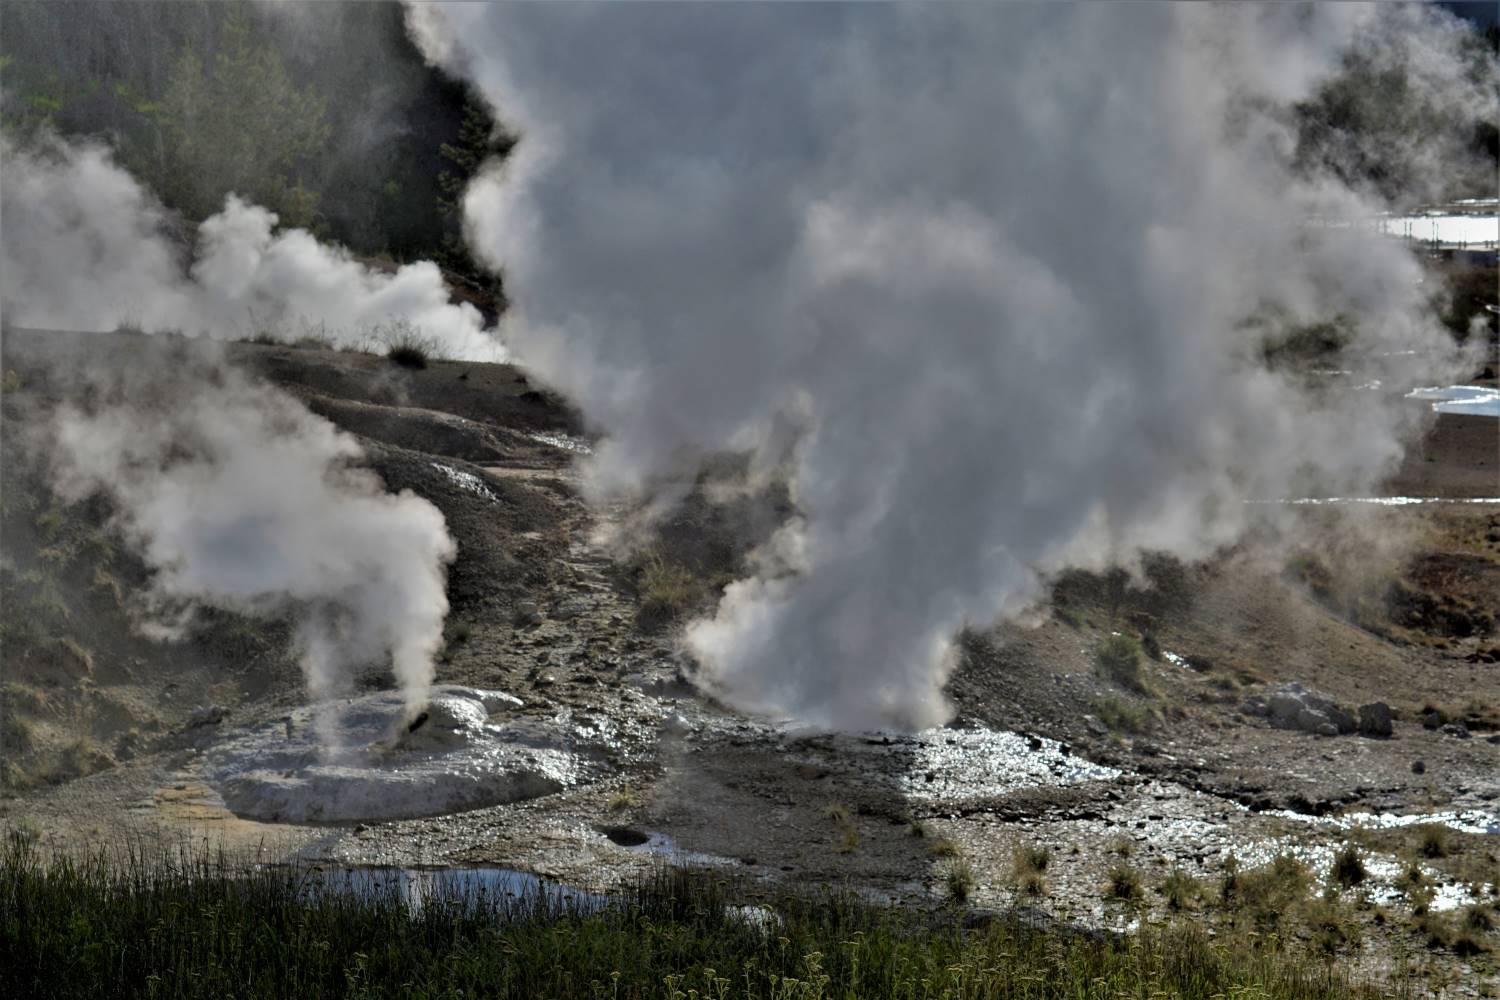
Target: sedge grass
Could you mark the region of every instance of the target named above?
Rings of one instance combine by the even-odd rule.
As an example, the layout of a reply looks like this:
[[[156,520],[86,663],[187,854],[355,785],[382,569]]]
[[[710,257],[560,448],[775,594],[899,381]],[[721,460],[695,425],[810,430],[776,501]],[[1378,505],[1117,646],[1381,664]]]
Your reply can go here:
[[[879,907],[836,892],[763,898],[754,912],[741,907],[748,889],[704,873],[662,868],[602,905],[584,905],[554,893],[495,899],[472,894],[441,895],[413,908],[397,896],[308,892],[309,871],[232,862],[226,857],[141,851],[81,860],[48,856],[20,837],[13,838],[0,865],[0,996],[197,998],[456,997],[824,1000],[828,998],[1025,998],[1150,997],[1328,998],[1379,994],[1352,986],[1334,963],[1308,963],[1251,939],[1213,940],[1189,924],[1151,925],[1124,937],[1044,928],[1001,919],[967,923],[955,907]]]

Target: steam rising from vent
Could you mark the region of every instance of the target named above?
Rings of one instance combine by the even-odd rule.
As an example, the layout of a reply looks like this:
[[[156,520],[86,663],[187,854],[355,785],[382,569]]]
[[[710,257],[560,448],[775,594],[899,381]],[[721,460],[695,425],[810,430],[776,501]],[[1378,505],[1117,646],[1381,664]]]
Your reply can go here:
[[[68,397],[88,402],[63,405],[45,432],[58,493],[69,501],[105,493],[117,507],[116,526],[141,553],[154,574],[142,608],[152,634],[179,633],[202,606],[263,618],[289,616],[296,621],[296,639],[310,691],[318,699],[342,692],[353,668],[389,663],[412,708],[425,699],[446,613],[445,572],[456,552],[442,515],[432,504],[408,491],[389,495],[377,475],[357,465],[363,455],[357,442],[288,394],[222,364],[215,345],[189,341],[145,342],[116,368],[88,367],[71,375],[82,384]]]
[[[388,274],[365,267],[340,247],[322,244],[303,229],[275,232],[277,215],[230,194],[223,210],[200,223],[192,266],[185,271],[177,248],[164,235],[170,220],[155,200],[98,145],[77,145],[54,139],[35,149],[19,149],[9,138],[0,138],[0,206],[5,228],[0,295],[6,321],[17,326],[98,331],[131,325],[147,332],[171,331],[221,338],[242,338],[268,332],[285,340],[313,334],[337,346],[379,349],[382,330],[401,320],[430,341],[435,355],[468,360],[503,360],[503,350],[473,305],[451,303],[437,265],[426,261],[407,264]]]
[[[1298,162],[1295,107],[1340,70],[1349,45],[1374,40],[1418,67],[1407,94],[1430,120],[1493,118],[1494,74],[1474,87],[1459,74],[1454,23],[1440,12],[1391,6],[1130,4],[748,5],[412,4],[408,25],[431,59],[472,79],[522,138],[512,158],[473,183],[465,202],[471,244],[507,277],[511,350],[571,396],[609,437],[591,463],[599,491],[658,494],[689,476],[703,455],[736,448],[789,478],[800,515],[761,554],[761,573],[731,585],[713,618],[693,624],[688,639],[725,695],[740,704],[840,727],[940,721],[953,634],[1034,600],[1046,572],[1155,546],[1193,557],[1233,538],[1266,510],[1243,499],[1361,491],[1393,465],[1420,417],[1373,392],[1320,395],[1263,362],[1266,339],[1293,325],[1344,316],[1354,331],[1353,355],[1417,350],[1441,381],[1452,343],[1428,317],[1417,264],[1405,249],[1357,227],[1308,225],[1310,219],[1368,220],[1386,205],[1321,162]]]

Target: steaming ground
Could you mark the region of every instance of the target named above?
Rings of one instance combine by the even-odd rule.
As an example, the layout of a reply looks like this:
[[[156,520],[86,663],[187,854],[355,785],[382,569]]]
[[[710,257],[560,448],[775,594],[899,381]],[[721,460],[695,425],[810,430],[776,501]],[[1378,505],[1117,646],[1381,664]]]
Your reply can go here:
[[[1496,66],[1453,16],[1421,5],[1125,4],[582,5],[421,3],[408,6],[414,36],[435,64],[470,81],[521,138],[505,163],[480,172],[464,197],[473,252],[507,276],[509,346],[610,433],[589,468],[596,493],[670,500],[686,468],[719,451],[749,452],[756,471],[783,479],[798,509],[686,636],[726,701],[841,729],[933,725],[951,715],[943,695],[961,628],[1021,612],[1044,592],[1047,571],[1108,562],[1144,547],[1197,559],[1251,531],[1264,510],[1239,503],[1244,496],[1357,495],[1376,483],[1420,432],[1412,410],[1364,393],[1321,394],[1271,360],[1275,347],[1337,317],[1353,356],[1414,360],[1439,382],[1467,366],[1432,313],[1414,254],[1358,225],[1309,225],[1309,220],[1370,220],[1395,207],[1368,177],[1403,178],[1401,197],[1418,198],[1477,167],[1463,149],[1475,121],[1495,118]],[[1330,90],[1376,90],[1343,74],[1359,63],[1402,82],[1377,88],[1379,134],[1327,126],[1321,151],[1298,115]]]
[[[586,507],[575,462],[588,449],[576,415],[514,367],[448,361],[411,371],[374,356],[251,344],[226,345],[226,360],[282,389],[356,439],[389,491],[408,490],[440,510],[459,551],[447,577],[450,612],[436,678],[454,702],[445,728],[387,758],[355,739],[345,758],[315,752],[290,624],[211,615],[185,640],[161,645],[132,634],[109,580],[128,595],[142,572],[123,548],[106,557],[107,507],[55,507],[45,479],[14,458],[20,411],[63,401],[45,360],[80,344],[68,335],[7,333],[6,364],[20,380],[4,393],[5,705],[7,789],[0,819],[79,849],[135,831],[349,863],[497,864],[603,889],[664,858],[718,865],[756,881],[853,883],[888,898],[929,906],[942,898],[949,840],[974,866],[976,907],[1004,908],[1017,900],[1010,869],[1013,847],[1041,843],[1053,849],[1046,896],[1021,901],[1063,919],[1120,928],[1136,915],[1104,900],[1103,880],[1127,843],[1152,908],[1164,905],[1153,887],[1172,869],[1218,879],[1231,855],[1250,867],[1289,849],[1325,870],[1333,849],[1353,836],[1369,854],[1372,899],[1394,916],[1382,930],[1361,910],[1367,946],[1340,959],[1378,974],[1403,950],[1435,982],[1493,983],[1494,958],[1428,950],[1399,919],[1411,901],[1398,880],[1413,861],[1436,889],[1433,907],[1459,907],[1493,890],[1500,756],[1500,636],[1475,624],[1500,602],[1500,504],[1294,508],[1312,534],[1262,535],[1146,590],[1112,589],[1102,577],[1067,577],[1029,622],[968,636],[945,694],[958,713],[951,727],[914,734],[821,735],[778,720],[743,716],[702,695],[673,624],[641,594],[654,565],[688,566],[702,604],[791,510],[786,495],[731,489],[745,466],[726,460],[644,534],[632,509]],[[1445,414],[1383,491],[1422,497],[1497,497],[1494,419]],[[1351,705],[1382,699],[1396,711],[1392,740],[1275,730],[1245,706],[1285,681],[1298,681]],[[1144,661],[1145,696],[1100,678],[1092,649],[1113,631],[1152,635],[1164,656]],[[333,711],[342,718],[400,721],[392,676],[368,673]],[[1452,823],[1448,856],[1420,858],[1414,829],[1377,818],[1388,812]],[[70,616],[25,606],[49,631],[19,644],[16,593],[51,593]],[[102,358],[139,349],[135,337],[93,335],[84,342]],[[483,754],[498,745],[533,759],[485,765]],[[1422,725],[1426,707],[1442,710],[1448,731]],[[1370,538],[1401,539],[1388,553],[1370,548]],[[1297,543],[1315,537],[1314,560]]]

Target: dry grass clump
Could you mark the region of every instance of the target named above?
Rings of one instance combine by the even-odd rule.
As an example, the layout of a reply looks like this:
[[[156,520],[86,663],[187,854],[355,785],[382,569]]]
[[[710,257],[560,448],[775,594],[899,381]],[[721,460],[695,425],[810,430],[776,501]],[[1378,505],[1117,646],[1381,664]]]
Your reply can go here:
[[[1112,634],[1099,643],[1094,654],[1096,668],[1102,676],[1114,683],[1133,691],[1144,693],[1146,689],[1140,671],[1140,646],[1136,640],[1124,634]]]
[[[1123,698],[1109,696],[1095,700],[1092,707],[1097,718],[1113,733],[1122,733],[1136,735],[1148,732],[1153,728],[1154,718],[1151,712],[1147,707]]]
[[[1347,844],[1335,854],[1331,865],[1329,877],[1332,882],[1343,887],[1353,887],[1363,883],[1367,879],[1368,875],[1361,853],[1355,845]]]
[[[976,886],[976,877],[971,863],[963,856],[949,858],[943,867],[942,877],[944,886],[949,898],[956,902],[962,903],[968,900]]]
[[[1045,874],[1049,867],[1051,859],[1051,852],[1047,847],[1035,844],[1019,845],[1012,853],[1011,875],[1015,888],[1020,894],[1036,898],[1046,895],[1047,889]]]
[[[1174,868],[1166,877],[1158,888],[1169,909],[1176,912],[1189,910],[1204,897],[1204,886],[1198,881],[1180,869]]]
[[[623,812],[635,808],[639,805],[639,796],[632,786],[628,783],[611,793],[606,803],[606,808],[611,812]]]
[[[440,359],[440,344],[436,338],[422,333],[416,326],[405,320],[396,320],[374,329],[374,339],[386,346],[386,358],[398,366],[416,370],[425,369],[430,360]]]
[[[838,829],[838,836],[834,846],[837,853],[846,854],[852,853],[859,848],[860,840],[859,833],[853,821],[853,813],[849,806],[843,802],[835,801],[826,805],[823,810],[823,816],[835,823]]]
[[[1443,825],[1435,823],[1420,824],[1416,829],[1418,835],[1417,850],[1422,857],[1433,859],[1446,857],[1449,852],[1447,830]]]
[[[1109,871],[1105,887],[1106,898],[1126,902],[1138,901],[1142,896],[1142,888],[1140,875],[1133,867],[1122,861],[1115,864]]]
[[[957,842],[946,836],[938,836],[929,841],[929,851],[934,857],[943,858],[952,858],[961,855],[961,850]]]
[[[686,567],[664,558],[659,553],[649,553],[640,561],[636,582],[638,601],[638,623],[645,627],[659,627],[680,618],[702,603],[706,594],[705,584]]]
[[[1488,938],[1495,925],[1493,914],[1487,906],[1481,904],[1468,907],[1461,911],[1442,913],[1434,913],[1424,908],[1419,914],[1414,911],[1413,928],[1425,938],[1428,947],[1434,949],[1446,949],[1461,957],[1472,957],[1491,950]]]

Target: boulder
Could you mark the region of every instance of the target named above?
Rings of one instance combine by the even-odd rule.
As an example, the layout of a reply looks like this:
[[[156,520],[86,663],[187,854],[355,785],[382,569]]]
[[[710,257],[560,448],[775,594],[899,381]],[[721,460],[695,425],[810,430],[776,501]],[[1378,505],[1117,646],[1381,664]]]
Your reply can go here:
[[[220,723],[228,714],[227,710],[216,703],[197,707],[191,714],[188,720],[186,728],[191,729]]]
[[[1329,735],[1348,734],[1358,730],[1359,725],[1354,715],[1326,696],[1310,691],[1297,682],[1290,682],[1272,690],[1267,699],[1268,715],[1273,725],[1279,728],[1294,729],[1310,733]]]
[[[1358,730],[1361,735],[1373,738],[1387,738],[1393,735],[1393,715],[1390,706],[1383,702],[1377,701],[1360,706]]]

